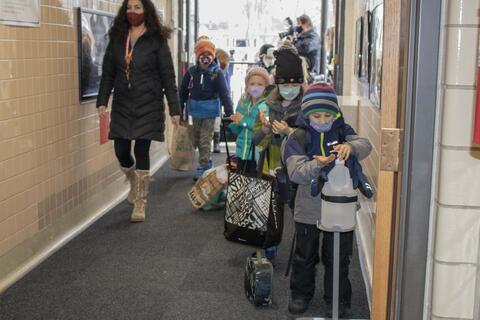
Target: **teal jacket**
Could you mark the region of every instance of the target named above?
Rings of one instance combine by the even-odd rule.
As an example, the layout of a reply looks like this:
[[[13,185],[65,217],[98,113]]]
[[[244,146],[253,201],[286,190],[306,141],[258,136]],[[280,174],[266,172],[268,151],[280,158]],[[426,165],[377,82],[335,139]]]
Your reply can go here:
[[[236,156],[243,160],[250,160],[254,159],[251,149],[252,141],[252,132],[255,122],[260,111],[264,111],[267,116],[268,114],[268,106],[265,104],[264,99],[259,99],[253,106],[250,98],[242,97],[238,103],[235,111],[240,113],[244,116],[239,124],[231,123],[229,126],[233,133],[237,136],[236,145]]]

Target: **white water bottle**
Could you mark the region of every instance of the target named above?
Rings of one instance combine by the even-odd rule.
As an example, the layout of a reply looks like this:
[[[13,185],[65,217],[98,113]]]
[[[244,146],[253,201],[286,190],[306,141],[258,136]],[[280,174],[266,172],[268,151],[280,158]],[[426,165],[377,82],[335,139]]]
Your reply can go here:
[[[321,194],[322,201],[321,210],[321,218],[317,226],[322,230],[334,232],[336,231],[343,232],[354,230],[356,222],[355,218],[357,209],[357,203],[358,199],[356,190],[353,189],[353,184],[349,170],[345,165],[345,161],[336,159],[334,166],[328,175],[328,180],[323,186]]]

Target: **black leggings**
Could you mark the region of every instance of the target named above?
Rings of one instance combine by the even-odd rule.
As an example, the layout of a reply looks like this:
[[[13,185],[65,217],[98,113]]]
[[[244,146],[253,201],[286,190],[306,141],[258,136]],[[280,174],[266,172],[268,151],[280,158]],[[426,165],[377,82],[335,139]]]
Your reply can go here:
[[[114,148],[116,156],[121,166],[125,168],[129,168],[133,166],[135,162],[131,154],[131,145],[132,141],[124,139],[114,139]],[[140,140],[135,140],[134,151],[136,162],[136,169],[141,170],[150,170],[150,165],[149,152],[151,141],[147,140],[139,139]]]

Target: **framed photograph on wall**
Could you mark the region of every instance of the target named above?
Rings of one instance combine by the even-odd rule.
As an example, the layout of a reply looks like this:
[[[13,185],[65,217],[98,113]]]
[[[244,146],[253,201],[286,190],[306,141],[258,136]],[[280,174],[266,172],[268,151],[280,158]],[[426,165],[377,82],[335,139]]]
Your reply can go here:
[[[363,28],[362,33],[363,31],[362,40],[362,58],[361,62],[362,64],[360,72],[360,77],[364,82],[369,83],[370,73],[370,66],[371,52],[370,48],[371,42],[371,11],[366,11],[363,17]]]
[[[78,11],[78,46],[79,68],[79,84],[80,100],[83,101],[95,99],[97,97],[101,76],[103,59],[108,43],[108,31],[114,19],[114,14],[108,12],[79,8]]]
[[[382,70],[382,63],[383,41],[383,19],[384,7],[382,3],[372,10],[372,19],[371,23],[372,31],[371,56],[370,86],[369,93],[370,99],[375,106],[380,107],[381,90]]]
[[[355,53],[354,62],[354,74],[359,78],[361,77],[362,67],[362,58],[363,53],[362,49],[363,43],[363,17],[359,17],[356,22],[355,33],[355,50],[354,55]]]

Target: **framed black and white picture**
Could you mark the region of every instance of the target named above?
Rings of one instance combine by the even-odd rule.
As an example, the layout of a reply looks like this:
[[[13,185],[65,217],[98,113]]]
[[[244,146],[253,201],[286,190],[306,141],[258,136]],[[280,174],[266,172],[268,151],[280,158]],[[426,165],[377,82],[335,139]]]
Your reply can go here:
[[[94,99],[97,97],[101,76],[103,59],[108,43],[108,31],[114,18],[114,14],[108,12],[79,8],[78,11],[78,37],[79,41],[78,45],[80,89],[80,100],[83,101]]]
[[[363,16],[362,43],[362,57],[361,64],[362,64],[360,72],[360,77],[364,83],[368,83],[370,74],[370,65],[371,53],[370,49],[371,41],[371,12],[367,10]]]
[[[369,93],[370,99],[375,106],[380,107],[381,90],[382,72],[382,63],[383,41],[383,21],[384,7],[382,3],[372,10],[372,18],[371,25],[372,31],[371,54],[370,88]]]
[[[363,43],[363,17],[359,17],[356,22],[355,33],[355,50],[354,55],[355,53],[354,62],[354,74],[359,78],[361,77],[362,67],[362,58],[363,53],[362,49]]]

